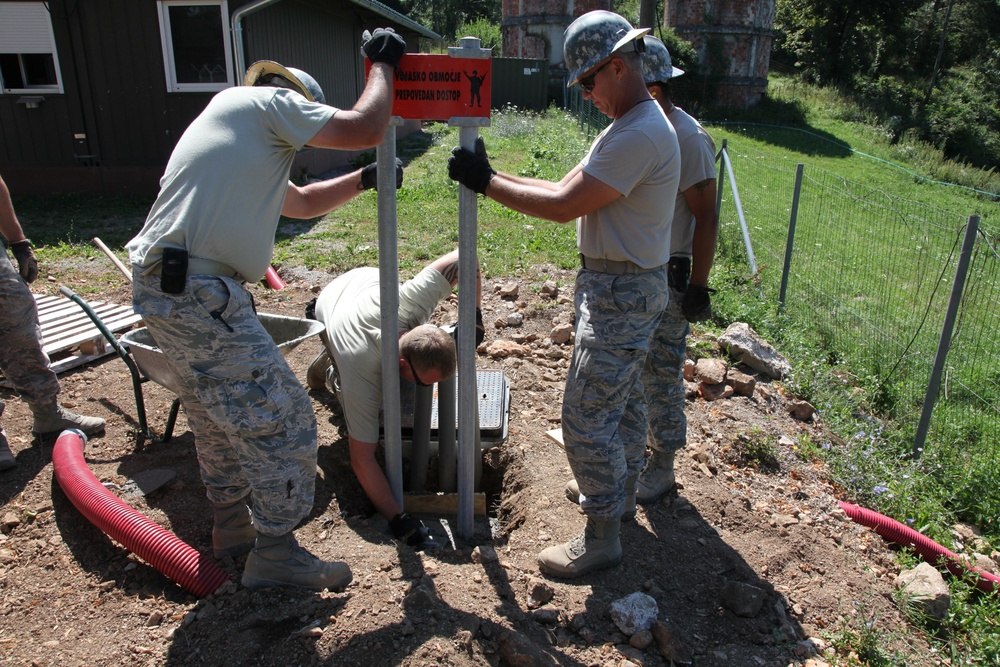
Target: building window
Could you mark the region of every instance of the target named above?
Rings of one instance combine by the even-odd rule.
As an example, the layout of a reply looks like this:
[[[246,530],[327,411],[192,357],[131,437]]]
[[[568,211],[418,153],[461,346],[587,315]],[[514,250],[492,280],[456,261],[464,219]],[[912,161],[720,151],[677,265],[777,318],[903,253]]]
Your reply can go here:
[[[232,53],[230,45],[228,22],[228,9],[226,0],[160,0],[158,4],[161,36],[168,92],[194,92],[217,91],[232,86]]]
[[[0,2],[0,93],[16,93],[63,92],[53,31],[46,3],[40,2]]]

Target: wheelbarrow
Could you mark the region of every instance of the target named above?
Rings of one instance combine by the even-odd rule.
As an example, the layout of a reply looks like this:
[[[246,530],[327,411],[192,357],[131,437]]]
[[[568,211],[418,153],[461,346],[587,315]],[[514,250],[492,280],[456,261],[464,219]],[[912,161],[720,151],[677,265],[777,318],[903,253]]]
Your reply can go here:
[[[171,406],[163,435],[158,437],[148,425],[142,391],[142,384],[151,380],[178,395],[180,380],[171,368],[166,358],[145,327],[127,332],[117,339],[87,302],[69,288],[61,285],[60,292],[80,306],[129,369],[131,375],[136,403],[139,428],[145,437],[155,442],[166,442],[170,440],[180,406],[180,397],[175,398]],[[263,313],[259,313],[258,318],[274,340],[282,354],[286,356],[302,342],[324,330],[324,324],[314,320]]]

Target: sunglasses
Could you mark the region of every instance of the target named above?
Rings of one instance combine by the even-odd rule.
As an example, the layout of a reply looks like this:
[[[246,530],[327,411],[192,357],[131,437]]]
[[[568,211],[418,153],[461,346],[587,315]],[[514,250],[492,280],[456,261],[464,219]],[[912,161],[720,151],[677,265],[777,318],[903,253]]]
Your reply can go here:
[[[582,91],[588,94],[591,93],[595,85],[595,79],[596,75],[610,64],[612,60],[608,60],[589,75],[579,80],[579,85]]]
[[[407,362],[412,375],[417,386],[428,387],[433,385],[433,383],[427,383],[422,380],[419,376],[410,358],[407,356]]]

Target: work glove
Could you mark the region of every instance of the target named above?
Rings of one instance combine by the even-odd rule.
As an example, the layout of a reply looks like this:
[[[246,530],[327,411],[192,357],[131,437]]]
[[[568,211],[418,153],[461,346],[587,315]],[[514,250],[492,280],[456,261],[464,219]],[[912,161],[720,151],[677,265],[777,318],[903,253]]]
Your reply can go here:
[[[687,321],[692,323],[706,321],[712,318],[712,312],[710,295],[716,291],[710,288],[696,285],[689,285],[685,293],[681,306],[682,312],[684,317]]]
[[[405,543],[416,551],[420,551],[437,549],[440,545],[431,537],[429,531],[420,520],[403,512],[389,520],[389,526],[394,538]]]
[[[485,330],[481,308],[476,307],[476,314],[475,337],[475,346],[478,347],[485,340]],[[457,322],[451,325],[449,333],[455,342],[456,350],[458,347],[458,324]]]
[[[371,163],[363,168],[361,172],[361,190],[377,189],[377,163]],[[401,188],[403,181],[403,166],[400,158],[395,158],[396,186],[397,190]]]
[[[362,50],[372,63],[385,63],[390,65],[394,68],[398,67],[399,62],[405,51],[406,45],[404,39],[391,28],[377,28],[373,33],[365,30],[362,36]]]
[[[449,177],[477,193],[485,196],[485,191],[492,178],[497,172],[491,167],[482,137],[477,137],[476,144],[474,152],[461,147],[455,147],[448,161],[448,173]]]
[[[31,283],[37,278],[38,272],[38,264],[29,240],[26,239],[9,245],[17,262],[19,273],[26,283]]]

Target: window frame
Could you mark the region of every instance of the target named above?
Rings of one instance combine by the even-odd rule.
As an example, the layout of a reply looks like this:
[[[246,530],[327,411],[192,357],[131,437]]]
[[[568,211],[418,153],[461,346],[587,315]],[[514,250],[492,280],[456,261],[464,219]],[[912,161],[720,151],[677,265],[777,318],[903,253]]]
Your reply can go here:
[[[229,22],[228,0],[157,0],[157,8],[166,84],[168,93],[194,93],[217,92],[235,85],[233,77],[233,60],[231,36]],[[178,82],[177,77],[169,12],[170,8],[180,6],[215,6],[219,8],[225,59],[226,78],[225,82],[195,83]]]
[[[31,85],[16,88],[7,86],[0,72],[0,94],[6,95],[21,94],[64,94],[64,89],[56,42],[50,14],[44,1],[35,2],[0,2],[0,5],[4,5],[21,10],[31,7],[31,11],[41,10],[44,14],[45,19],[44,23],[45,27],[44,35],[39,31],[38,35],[32,34],[31,38],[38,38],[40,43],[44,37],[47,41],[48,51],[40,48],[23,51],[10,51],[4,53],[16,56],[23,80],[25,68],[23,60],[23,55],[47,55],[51,57],[56,80],[55,84]]]

